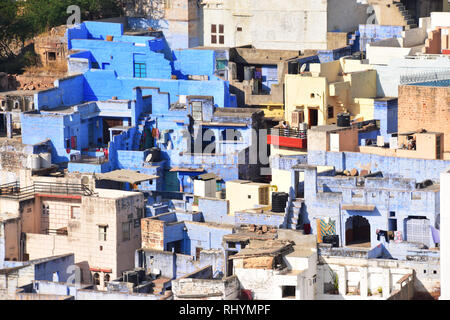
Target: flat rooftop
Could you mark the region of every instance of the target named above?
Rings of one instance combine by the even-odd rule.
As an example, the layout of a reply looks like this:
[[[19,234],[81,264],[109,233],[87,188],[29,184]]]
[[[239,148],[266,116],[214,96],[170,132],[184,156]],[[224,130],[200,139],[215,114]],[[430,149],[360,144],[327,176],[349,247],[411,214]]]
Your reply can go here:
[[[449,79],[443,80],[439,80],[431,81],[416,83],[407,84],[407,85],[412,86],[420,86],[439,87],[450,87],[450,72],[449,75]]]
[[[101,198],[115,199],[127,197],[139,194],[138,192],[133,192],[125,191],[110,189],[95,189],[95,193],[99,195],[97,196]]]

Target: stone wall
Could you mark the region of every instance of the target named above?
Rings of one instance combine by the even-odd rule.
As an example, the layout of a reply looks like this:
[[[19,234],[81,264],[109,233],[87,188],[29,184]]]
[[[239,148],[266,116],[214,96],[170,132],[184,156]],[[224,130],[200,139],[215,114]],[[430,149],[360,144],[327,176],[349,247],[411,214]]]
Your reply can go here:
[[[141,220],[141,224],[142,248],[149,249],[164,250],[164,226],[166,222],[150,218],[146,218]]]
[[[440,132],[444,133],[444,152],[450,151],[450,84],[446,86],[407,85],[399,86],[398,128],[400,132],[406,132],[415,131],[420,129],[424,129],[431,132]]]

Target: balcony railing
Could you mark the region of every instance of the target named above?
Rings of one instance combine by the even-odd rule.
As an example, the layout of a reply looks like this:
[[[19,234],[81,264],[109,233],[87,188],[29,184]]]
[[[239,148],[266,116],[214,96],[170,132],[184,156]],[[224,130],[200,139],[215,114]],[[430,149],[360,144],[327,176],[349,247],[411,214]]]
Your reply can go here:
[[[306,139],[307,137],[307,132],[306,130],[302,130],[290,128],[274,128],[269,130],[269,135],[276,136],[284,137],[288,137],[302,139]]]
[[[268,135],[267,140],[268,144],[284,147],[287,147],[299,149],[306,149],[307,145],[307,131],[303,130],[288,128],[277,128],[275,129],[270,129]]]
[[[35,182],[33,185],[21,188],[19,182],[15,182],[7,184],[0,185],[0,198],[4,198],[22,201],[34,198],[36,194],[62,195],[89,196],[93,194],[93,193],[87,186],[80,184],[61,183],[45,182]]]

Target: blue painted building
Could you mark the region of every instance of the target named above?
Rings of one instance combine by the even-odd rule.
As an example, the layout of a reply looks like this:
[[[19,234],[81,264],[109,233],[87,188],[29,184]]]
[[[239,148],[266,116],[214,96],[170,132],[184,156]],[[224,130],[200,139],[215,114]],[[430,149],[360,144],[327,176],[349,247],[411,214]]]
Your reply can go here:
[[[83,72],[89,69],[113,70],[118,77],[135,78],[170,79],[174,76],[178,79],[188,80],[188,76],[203,76],[211,80],[219,80],[215,75],[216,59],[215,50],[200,50],[188,49],[172,51],[164,37],[148,36],[137,36],[125,35],[123,25],[119,23],[91,22],[89,21],[67,30],[68,50],[79,51],[69,56],[69,72]]]
[[[404,26],[394,26],[371,24],[367,24],[365,25],[360,25],[358,33],[359,33],[359,40],[360,42],[359,47],[361,51],[365,52],[367,44],[387,39],[397,38],[401,38],[404,30]]]
[[[297,197],[298,192],[303,193],[304,197],[302,201],[301,216],[303,223],[310,226],[312,233],[316,234],[320,243],[324,234],[338,234],[341,246],[357,246],[371,248],[376,246],[380,243],[389,243],[391,248],[395,248],[395,243],[399,242],[403,249],[407,248],[410,242],[412,247],[420,244],[433,249],[436,244],[432,234],[432,228],[439,229],[440,200],[439,185],[432,185],[427,187],[417,186],[415,179],[397,178],[386,178],[379,174],[368,177],[351,177],[331,175],[327,176],[318,176],[317,167],[309,165],[299,165],[292,168],[292,176],[293,186],[291,192],[291,197]],[[300,185],[298,181],[300,171],[304,173],[304,182]],[[391,231],[389,240],[383,235]],[[382,235],[378,238],[377,231],[383,231]]]
[[[216,65],[214,50],[184,50],[170,51],[163,39],[152,37],[128,36],[123,34],[122,24],[87,22],[68,30],[69,47],[77,52],[69,58],[69,66],[80,67],[81,74],[75,75],[56,81],[55,88],[37,93],[34,99],[36,110],[21,115],[23,144],[34,145],[46,142],[51,148],[52,162],[68,168],[69,172],[103,173],[119,169],[131,169],[146,174],[160,176],[154,184],[143,183],[140,187],[144,190],[160,190],[192,192],[192,178],[206,172],[213,172],[225,180],[258,175],[260,164],[249,164],[250,147],[258,145],[259,140],[252,135],[252,130],[262,127],[263,113],[254,110],[230,108],[229,83],[214,76]],[[152,148],[158,148],[158,160],[148,160]]]

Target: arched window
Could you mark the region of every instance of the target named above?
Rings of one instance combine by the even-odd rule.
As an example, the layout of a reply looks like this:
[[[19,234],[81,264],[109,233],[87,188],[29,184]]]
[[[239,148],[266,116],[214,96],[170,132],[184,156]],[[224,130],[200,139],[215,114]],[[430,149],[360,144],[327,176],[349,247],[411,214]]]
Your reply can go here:
[[[108,284],[110,280],[110,276],[109,274],[105,274],[104,277],[104,287],[107,287],[107,283]]]
[[[100,285],[100,277],[99,273],[95,273],[93,277],[93,284],[96,285]]]

